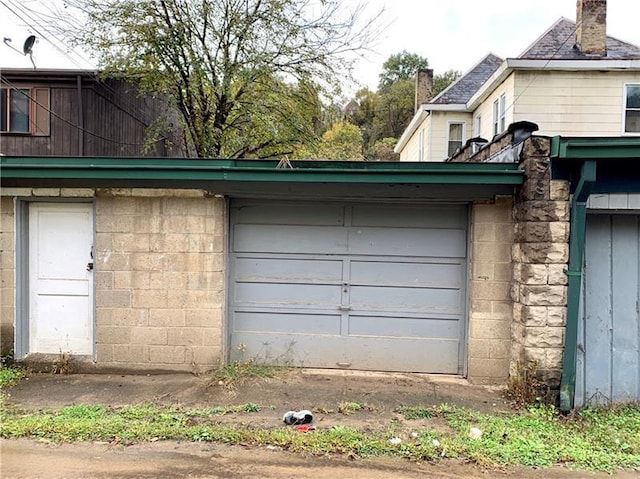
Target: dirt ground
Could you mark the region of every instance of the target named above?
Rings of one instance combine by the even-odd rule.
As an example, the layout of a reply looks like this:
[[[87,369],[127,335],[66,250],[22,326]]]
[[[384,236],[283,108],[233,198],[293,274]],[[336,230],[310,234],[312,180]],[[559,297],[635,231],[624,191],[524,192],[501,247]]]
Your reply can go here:
[[[282,427],[282,415],[289,410],[310,409],[314,411],[314,423],[319,429],[340,424],[364,429],[384,427],[393,420],[401,422],[407,431],[423,426],[419,421],[407,421],[394,411],[400,406],[429,406],[447,403],[469,407],[484,411],[510,410],[499,389],[470,385],[458,378],[421,375],[294,370],[276,379],[250,379],[231,392],[210,378],[184,374],[154,375],[82,375],[56,376],[48,374],[33,375],[10,390],[6,402],[7,406],[30,410],[53,408],[76,404],[96,404],[118,406],[151,402],[196,407],[231,406],[251,402],[261,406],[261,412],[248,414],[230,414],[220,417],[220,422],[270,427]],[[0,444],[0,474],[1,478],[127,478],[142,477],[229,478],[398,478],[432,477],[437,479],[459,477],[477,478],[500,477],[531,479],[542,477],[555,479],[612,476],[577,473],[561,468],[538,471],[514,467],[504,471],[486,471],[474,465],[451,460],[435,464],[417,464],[401,459],[380,459],[350,460],[342,458],[306,457],[260,447],[226,446],[221,444],[162,441],[127,446],[96,443],[53,444],[48,441],[22,440],[3,440]],[[365,410],[346,415],[338,412],[338,405],[344,402],[356,402],[365,406]],[[613,476],[619,479],[638,478],[638,472],[624,472]]]

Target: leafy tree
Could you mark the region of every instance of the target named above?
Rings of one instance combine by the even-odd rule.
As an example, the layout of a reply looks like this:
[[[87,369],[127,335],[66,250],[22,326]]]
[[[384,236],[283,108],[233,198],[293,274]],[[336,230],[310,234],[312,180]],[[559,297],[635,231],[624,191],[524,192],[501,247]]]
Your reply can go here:
[[[374,140],[387,137],[399,138],[411,119],[414,113],[415,86],[413,80],[400,80],[393,83],[380,91],[376,107],[373,125],[375,130],[375,135]]]
[[[376,19],[364,20],[362,5],[350,8],[345,0],[326,0],[311,2],[307,0],[67,0],[66,5],[77,8],[86,18],[78,29],[66,33],[95,52],[105,72],[123,72],[127,78],[135,80],[143,92],[165,97],[177,110],[190,152],[197,157],[264,157],[287,154],[301,141],[313,140],[318,124],[318,97],[336,87],[352,64],[345,55],[366,49],[376,34]]]
[[[399,155],[394,152],[394,148],[397,143],[397,138],[383,138],[383,139],[376,141],[370,149],[368,153],[367,160],[390,161],[395,161],[399,160]]]
[[[337,122],[328,130],[323,134],[321,140],[317,143],[313,145],[308,144],[302,145],[295,153],[293,157],[303,159],[338,160],[363,160],[364,158],[362,151],[362,134],[360,130],[357,126],[347,122]]]
[[[404,50],[401,52],[390,56],[383,64],[383,70],[379,77],[379,84],[378,89],[382,90],[397,82],[413,79],[416,73],[419,69],[427,68],[429,64],[427,58]]]

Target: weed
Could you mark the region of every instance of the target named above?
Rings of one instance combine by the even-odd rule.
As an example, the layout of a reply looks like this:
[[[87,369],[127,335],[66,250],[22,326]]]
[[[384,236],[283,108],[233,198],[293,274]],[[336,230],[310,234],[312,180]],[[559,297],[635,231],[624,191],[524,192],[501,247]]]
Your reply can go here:
[[[267,365],[259,364],[252,360],[245,362],[234,362],[220,368],[213,373],[213,379],[229,390],[234,390],[245,380],[251,378],[272,378],[283,374],[287,369],[280,366]]]
[[[355,412],[361,411],[365,408],[360,403],[354,402],[343,402],[338,405],[338,412],[342,414],[347,415],[351,414]]]
[[[4,368],[5,367],[9,367],[13,365],[14,363],[15,358],[14,357],[14,353],[13,349],[9,351],[4,355],[0,355],[0,367]]]
[[[27,372],[24,368],[2,366],[0,369],[0,389],[2,389],[16,385],[20,380],[27,377]]]
[[[72,356],[70,352],[64,352],[61,350],[58,356],[54,361],[52,367],[52,374],[68,375],[72,373]]]
[[[522,408],[531,405],[544,399],[548,393],[548,387],[543,381],[538,378],[538,362],[532,361],[525,366],[519,361],[515,365],[515,370],[508,380],[506,394],[507,398],[511,400],[517,408]]]
[[[422,407],[401,407],[395,410],[400,414],[406,419],[410,420],[421,419],[429,419],[434,417],[434,412],[432,408]]]

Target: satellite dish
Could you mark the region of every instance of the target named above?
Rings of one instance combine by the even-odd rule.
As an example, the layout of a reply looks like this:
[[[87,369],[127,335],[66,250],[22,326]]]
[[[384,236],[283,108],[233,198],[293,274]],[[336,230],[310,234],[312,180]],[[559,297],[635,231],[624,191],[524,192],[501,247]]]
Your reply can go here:
[[[25,56],[27,55],[31,55],[33,46],[35,42],[36,38],[36,36],[34,35],[30,35],[25,41],[23,47],[23,52]]]

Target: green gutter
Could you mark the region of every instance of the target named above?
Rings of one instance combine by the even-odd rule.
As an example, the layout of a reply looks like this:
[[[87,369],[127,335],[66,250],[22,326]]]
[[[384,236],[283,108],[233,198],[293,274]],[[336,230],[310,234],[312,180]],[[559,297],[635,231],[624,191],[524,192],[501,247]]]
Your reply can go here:
[[[373,162],[291,161],[292,168],[277,168],[278,161],[268,160],[233,160],[166,158],[110,158],[16,157],[0,157],[0,179],[48,179],[119,180],[150,182],[157,180],[168,180],[201,182],[214,181],[321,183],[363,183],[446,184],[522,185],[523,174],[515,164],[433,163],[401,162]]]
[[[579,180],[572,198],[570,224],[569,266],[566,272],[568,279],[567,317],[565,335],[565,342],[560,390],[560,409],[565,412],[572,409],[574,404],[576,377],[576,360],[579,314],[580,294],[584,253],[586,225],[587,201],[596,179],[596,160],[587,160],[582,163]]]

